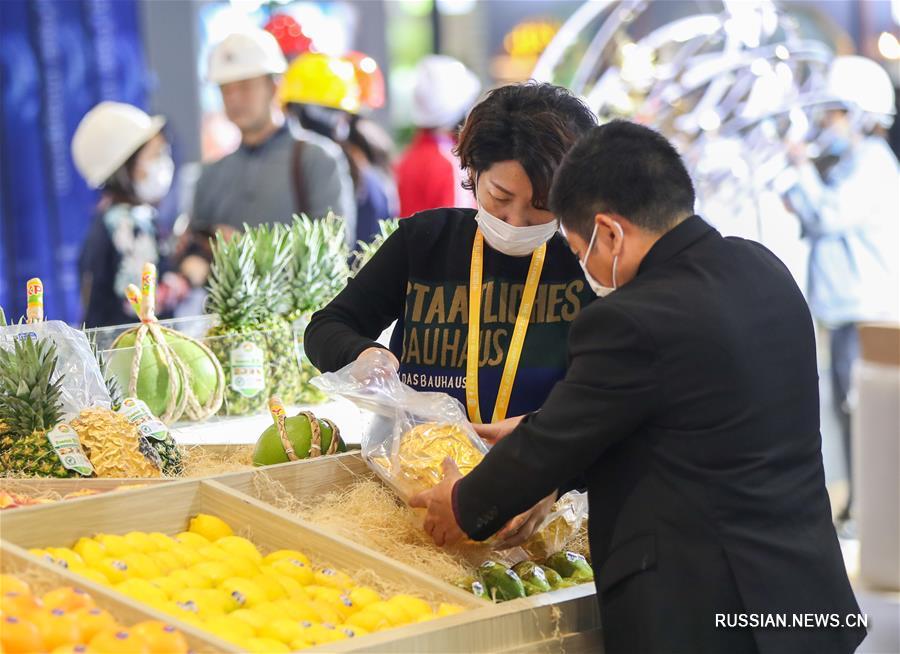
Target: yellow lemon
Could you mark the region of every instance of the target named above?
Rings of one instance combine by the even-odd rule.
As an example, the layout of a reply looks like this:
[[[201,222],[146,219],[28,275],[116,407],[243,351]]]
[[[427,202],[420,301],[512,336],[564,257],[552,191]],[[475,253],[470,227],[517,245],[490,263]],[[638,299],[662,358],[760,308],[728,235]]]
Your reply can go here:
[[[122,535],[111,534],[98,534],[94,539],[103,546],[108,557],[113,558],[119,558],[133,551],[132,548]]]
[[[157,551],[164,551],[172,549],[177,543],[173,538],[161,532],[152,532],[147,535],[153,543]]]
[[[226,536],[215,541],[215,545],[225,551],[245,558],[258,564],[264,559],[254,544],[248,540],[244,538],[236,536]]]
[[[360,608],[364,608],[374,603],[382,600],[381,596],[372,588],[364,586],[354,587],[349,590],[349,596],[354,605]]]
[[[170,599],[177,593],[183,590],[187,587],[182,580],[168,576],[167,576],[150,579],[149,581],[152,585],[158,588],[167,595]]]
[[[133,599],[146,604],[164,604],[169,601],[169,596],[161,589],[144,579],[132,578],[118,584],[114,586],[115,590]]]
[[[398,606],[406,612],[412,621],[416,621],[422,616],[430,616],[434,613],[430,604],[424,600],[410,595],[400,594],[394,596],[389,599],[389,603]]]
[[[282,609],[282,615],[298,622],[315,622],[319,621],[319,613],[309,601],[281,600],[275,603]]]
[[[228,596],[220,593],[214,589],[187,589],[177,593],[174,599],[177,605],[187,610],[194,612],[200,618],[204,620],[219,615],[224,615],[228,607]]]
[[[124,538],[133,551],[145,553],[153,552],[157,550],[156,544],[150,536],[143,532],[133,531],[125,534]]]
[[[213,545],[198,548],[196,551],[205,561],[228,561],[234,556]]]
[[[78,553],[86,565],[90,566],[107,557],[108,555],[104,546],[93,539],[85,537],[81,537],[73,546],[73,550]]]
[[[221,561],[205,561],[194,566],[189,570],[207,577],[211,581],[213,586],[217,586],[226,579],[234,576],[234,570],[228,565]]]
[[[272,567],[277,574],[290,577],[299,583],[303,586],[313,584],[315,580],[315,575],[310,567],[301,561],[294,559],[281,559],[273,563]]]
[[[197,549],[211,545],[211,542],[204,535],[190,531],[186,531],[178,534],[174,537],[176,543]]]
[[[306,566],[311,567],[311,560],[304,554],[296,550],[281,549],[269,554],[263,559],[265,563],[270,564],[283,559],[292,559],[300,561]]]
[[[179,559],[170,551],[158,551],[145,555],[158,567],[162,574],[167,574],[182,567]]]
[[[331,625],[319,624],[313,624],[302,629],[302,639],[313,645],[321,645],[346,639],[347,635],[342,632]]]
[[[273,577],[262,574],[252,577],[253,582],[264,592],[268,601],[275,601],[290,597],[283,587],[279,582],[278,577]]]
[[[176,570],[167,577],[182,584],[184,588],[188,588],[203,589],[212,587],[212,581],[206,576],[194,571],[188,570]]]
[[[127,564],[119,559],[105,558],[98,563],[94,568],[105,576],[111,584],[118,584],[128,578],[129,574],[129,569]]]
[[[232,536],[233,532],[230,526],[218,517],[201,513],[190,520],[188,531],[198,534],[205,537],[210,541],[215,541],[226,536]]]
[[[247,578],[252,578],[260,574],[260,569],[258,565],[244,557],[235,555],[225,559],[223,559],[233,570],[236,576],[239,576]]]
[[[413,618],[409,616],[404,608],[388,602],[383,601],[374,603],[368,606],[364,611],[379,614],[389,621],[392,626],[399,626],[411,622]]]
[[[225,580],[219,585],[219,589],[223,591],[232,597],[237,605],[235,608],[252,608],[266,602],[270,599],[263,588],[259,584],[254,581],[241,578],[233,577]]]
[[[56,560],[45,549],[32,548],[27,551],[31,554],[36,557],[52,564],[57,564]]]
[[[319,618],[319,622],[331,624],[337,624],[341,622],[342,618],[338,610],[326,602],[322,601],[314,600],[308,603],[316,612]]]
[[[212,618],[204,623],[204,629],[221,639],[232,643],[239,644],[244,640],[256,636],[256,630],[247,623],[234,618],[230,615],[216,616]]]
[[[77,573],[85,578],[102,585],[108,585],[110,582],[106,575],[100,571],[94,568],[87,568]]]
[[[243,622],[253,628],[255,633],[265,625],[269,620],[269,618],[255,610],[247,609],[238,609],[229,614],[228,617],[235,620]]]
[[[329,568],[325,568],[315,572],[314,578],[316,584],[333,588],[341,589],[341,590],[350,588],[354,586],[353,580],[349,576],[342,572]]]
[[[302,637],[303,630],[297,622],[289,619],[278,619],[270,622],[260,629],[258,636],[262,638],[270,638],[286,644],[288,644]]]
[[[265,617],[269,621],[283,617],[283,608],[273,602],[263,602],[252,609],[260,615]]]
[[[198,554],[197,550],[187,545],[179,543],[166,553],[171,553],[179,561],[180,567],[187,568],[204,561],[203,557]]]
[[[465,609],[461,606],[455,604],[445,603],[441,603],[436,611],[436,615],[442,617],[453,615],[463,612]]]
[[[47,548],[47,552],[55,559],[58,561],[63,561],[68,565],[65,567],[80,566],[84,566],[85,562],[79,554],[72,550],[67,548]]]
[[[145,579],[150,579],[161,576],[164,573],[149,555],[141,552],[134,552],[124,555],[121,560],[127,564],[129,568],[129,576],[139,577]]]
[[[369,632],[365,629],[361,627],[357,626],[350,626],[344,625],[338,628],[341,631],[349,638],[358,638],[367,635]]]
[[[290,648],[285,644],[277,640],[264,638],[251,638],[244,641],[243,645],[250,654],[277,654],[291,652]]]
[[[380,613],[367,608],[349,617],[346,622],[346,626],[359,627],[370,633],[383,630],[392,626],[390,621]]]
[[[288,599],[294,600],[309,599],[309,596],[300,583],[291,577],[276,574],[274,577],[275,582],[279,584]],[[261,576],[268,580],[273,578],[265,575]],[[259,582],[259,578],[255,579]]]

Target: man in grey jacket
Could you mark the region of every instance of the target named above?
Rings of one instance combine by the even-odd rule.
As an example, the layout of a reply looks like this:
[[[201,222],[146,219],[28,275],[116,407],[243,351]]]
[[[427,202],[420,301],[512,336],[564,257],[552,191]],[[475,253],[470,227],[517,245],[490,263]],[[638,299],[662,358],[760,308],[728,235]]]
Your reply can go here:
[[[213,49],[210,57],[208,78],[220,87],[227,117],[241,130],[241,146],[233,153],[206,167],[197,183],[191,222],[193,231],[212,231],[223,228],[241,229],[245,223],[252,226],[262,223],[289,222],[294,213],[304,213],[317,219],[332,211],[346,219],[348,245],[356,241],[356,212],[353,186],[346,159],[337,145],[316,135],[289,127],[277,102],[277,76],[285,71],[287,64],[274,37],[263,30],[231,34]]]

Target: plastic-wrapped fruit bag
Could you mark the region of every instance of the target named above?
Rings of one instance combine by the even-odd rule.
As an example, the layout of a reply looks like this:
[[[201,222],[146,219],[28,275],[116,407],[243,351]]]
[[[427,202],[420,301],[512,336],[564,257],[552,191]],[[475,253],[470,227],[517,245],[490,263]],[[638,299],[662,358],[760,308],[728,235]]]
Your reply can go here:
[[[522,547],[532,559],[544,559],[554,553],[564,549],[577,534],[588,515],[588,507],[587,494],[573,491],[562,496],[555,504],[552,511],[544,520],[539,528]]]
[[[337,372],[324,374],[312,380],[313,384],[324,392],[345,397],[364,410],[374,413],[376,417],[362,438],[362,453],[369,467],[405,501],[440,482],[443,478],[442,463],[448,457],[454,460],[463,475],[471,471],[489,450],[466,419],[462,404],[444,393],[419,393],[402,382],[390,363],[389,354],[370,357],[364,362],[354,362]]]
[[[75,414],[88,407],[97,407],[110,408],[111,402],[104,379],[85,334],[61,321],[49,321],[0,327],[0,348],[11,349],[15,340],[24,338],[51,339],[58,349],[57,375],[61,380],[61,396],[63,416]]]

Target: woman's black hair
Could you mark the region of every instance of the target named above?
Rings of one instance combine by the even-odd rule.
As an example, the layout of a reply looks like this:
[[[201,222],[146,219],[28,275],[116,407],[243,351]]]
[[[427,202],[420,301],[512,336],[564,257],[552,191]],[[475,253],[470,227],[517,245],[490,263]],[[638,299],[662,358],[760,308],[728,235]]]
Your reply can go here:
[[[533,188],[532,204],[537,208],[546,210],[554,173],[568,150],[584,134],[596,125],[596,117],[584,103],[565,88],[546,83],[528,82],[500,87],[492,91],[471,110],[460,133],[456,152],[460,159],[461,167],[468,171],[468,178],[463,185],[467,190],[474,190],[476,177],[497,162],[514,160],[520,163],[527,173]]]

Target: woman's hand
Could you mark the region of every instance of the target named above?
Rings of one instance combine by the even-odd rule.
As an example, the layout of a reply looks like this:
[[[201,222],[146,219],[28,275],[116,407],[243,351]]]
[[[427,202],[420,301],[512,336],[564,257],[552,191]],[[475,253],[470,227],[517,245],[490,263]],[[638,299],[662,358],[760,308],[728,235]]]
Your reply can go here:
[[[512,519],[507,525],[496,534],[494,546],[496,550],[505,550],[525,543],[538,529],[544,520],[550,513],[558,497],[558,491],[553,491],[552,493],[540,501],[533,507]]]
[[[356,359],[353,366],[351,374],[360,381],[376,378],[387,377],[390,373],[395,373],[399,371],[399,362],[397,358],[393,353],[386,349],[378,347],[372,347],[363,351]]]
[[[513,431],[521,422],[524,416],[516,416],[491,424],[474,424],[472,425],[478,436],[490,445],[493,445]]]

